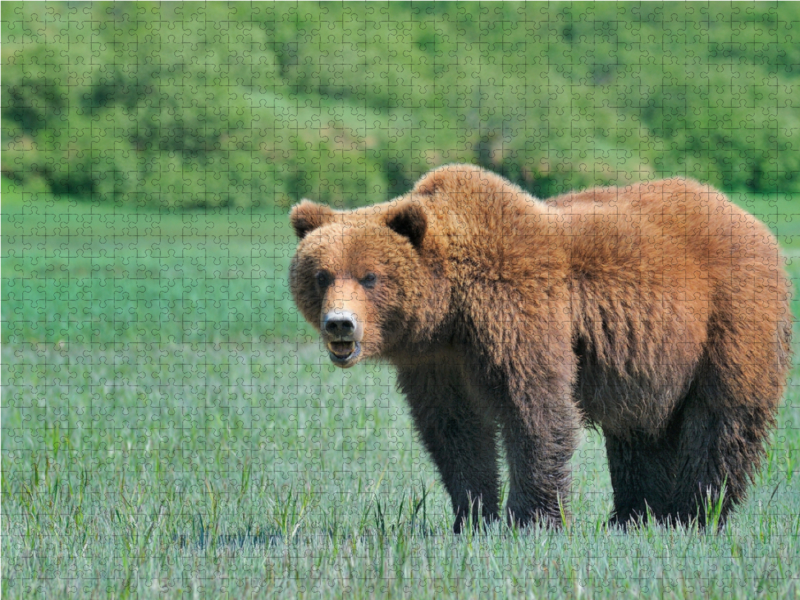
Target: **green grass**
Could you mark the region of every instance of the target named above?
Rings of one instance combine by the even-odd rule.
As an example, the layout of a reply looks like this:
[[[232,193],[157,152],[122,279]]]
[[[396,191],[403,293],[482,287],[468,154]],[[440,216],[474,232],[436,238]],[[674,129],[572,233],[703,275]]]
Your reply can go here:
[[[328,365],[314,334],[293,309],[286,285],[287,267],[294,245],[283,214],[270,212],[172,213],[124,210],[26,193],[3,181],[2,310],[2,592],[4,598],[105,597],[435,597],[774,597],[800,594],[800,393],[790,384],[766,461],[746,502],[720,534],[650,526],[626,535],[603,526],[611,508],[611,491],[601,437],[588,431],[574,460],[573,518],[563,532],[509,530],[498,524],[483,532],[452,536],[449,500],[415,434],[389,367],[373,364],[342,372]],[[800,209],[795,198],[736,197],[743,206],[765,217],[787,247],[791,276],[800,278]]]

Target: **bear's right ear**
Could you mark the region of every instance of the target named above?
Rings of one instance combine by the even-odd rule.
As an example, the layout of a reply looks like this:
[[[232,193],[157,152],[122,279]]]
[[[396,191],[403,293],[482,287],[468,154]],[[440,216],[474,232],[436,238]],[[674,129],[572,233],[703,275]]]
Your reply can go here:
[[[330,220],[334,214],[333,210],[326,206],[317,204],[305,199],[293,207],[290,213],[290,222],[298,238],[302,240],[308,233],[320,227]]]
[[[386,223],[389,228],[399,234],[409,239],[413,246],[418,249],[420,246],[427,230],[427,217],[424,210],[418,201],[410,200],[405,200],[390,209],[386,217]]]

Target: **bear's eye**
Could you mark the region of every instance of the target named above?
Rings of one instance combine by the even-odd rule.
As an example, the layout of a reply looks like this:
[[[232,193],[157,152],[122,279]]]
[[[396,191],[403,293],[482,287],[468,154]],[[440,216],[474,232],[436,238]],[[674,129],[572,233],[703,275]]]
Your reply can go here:
[[[369,289],[372,288],[376,285],[377,281],[377,277],[375,273],[368,273],[360,280],[360,284],[364,287]]]
[[[316,273],[315,278],[317,285],[322,289],[326,288],[331,283],[332,279],[331,274],[326,271],[322,270]]]

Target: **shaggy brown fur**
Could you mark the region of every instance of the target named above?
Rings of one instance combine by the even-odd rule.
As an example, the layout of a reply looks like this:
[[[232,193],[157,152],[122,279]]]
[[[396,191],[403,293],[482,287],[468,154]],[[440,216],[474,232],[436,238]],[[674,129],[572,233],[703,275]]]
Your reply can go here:
[[[321,330],[334,363],[347,368],[366,357],[385,357],[397,367],[399,387],[407,397],[416,426],[440,472],[456,513],[455,531],[460,531],[468,514],[498,517],[498,429],[510,466],[509,520],[523,525],[539,519],[558,527],[570,488],[569,462],[581,423],[596,424],[605,434],[615,502],[612,523],[626,524],[646,517],[648,508],[659,521],[684,523],[696,518],[704,526],[706,500],[722,497],[723,517],[741,500],[758,464],[786,381],[790,347],[789,287],[775,239],[765,226],[713,189],[690,180],[676,179],[569,194],[542,203],[498,176],[470,165],[449,165],[426,174],[407,195],[381,205],[341,213],[305,200],[292,210],[291,221],[300,240],[291,268],[290,287],[301,313]]]

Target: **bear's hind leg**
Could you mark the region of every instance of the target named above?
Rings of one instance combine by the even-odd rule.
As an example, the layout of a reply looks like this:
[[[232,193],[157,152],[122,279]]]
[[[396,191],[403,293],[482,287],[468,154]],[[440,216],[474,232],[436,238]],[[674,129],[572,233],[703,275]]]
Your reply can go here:
[[[496,441],[497,425],[493,418],[477,408],[461,383],[463,377],[458,371],[439,364],[398,371],[398,382],[409,403],[413,419],[424,444],[437,467],[451,499],[455,516],[453,531],[459,534],[472,516],[472,525],[477,525],[480,516],[489,522],[498,518],[499,488],[499,475]]]
[[[767,253],[754,260],[749,256],[733,273],[732,290],[739,290],[739,297],[720,292],[715,299],[718,313],[709,320],[707,348],[683,405],[675,485],[669,515],[677,522],[687,524],[696,519],[700,527],[707,525],[714,512],[708,515],[707,506],[720,510],[717,523],[722,525],[732,508],[744,499],[747,486],[753,478],[765,452],[764,445],[774,424],[779,401],[783,392],[790,363],[791,316],[787,301],[787,284],[779,270],[767,265],[779,265],[781,261],[775,248],[758,250]],[[743,236],[737,244],[741,253],[752,251],[750,244],[757,239]]]
[[[669,501],[673,487],[677,444],[675,439],[670,437],[669,432],[661,439],[656,441],[639,436],[625,439],[605,432],[607,456],[614,495],[614,511],[609,521],[609,525],[618,525],[624,527],[647,521],[648,511],[659,521],[669,509]]]
[[[747,484],[752,478],[764,453],[764,441],[773,422],[773,415],[770,409],[755,402],[745,406],[726,406],[724,401],[695,394],[689,397],[683,415],[683,425],[680,435],[676,481],[668,516],[678,523],[687,524],[696,519],[700,527],[707,526],[709,519],[708,507],[720,509],[718,524],[722,525],[731,509],[745,498]]]

